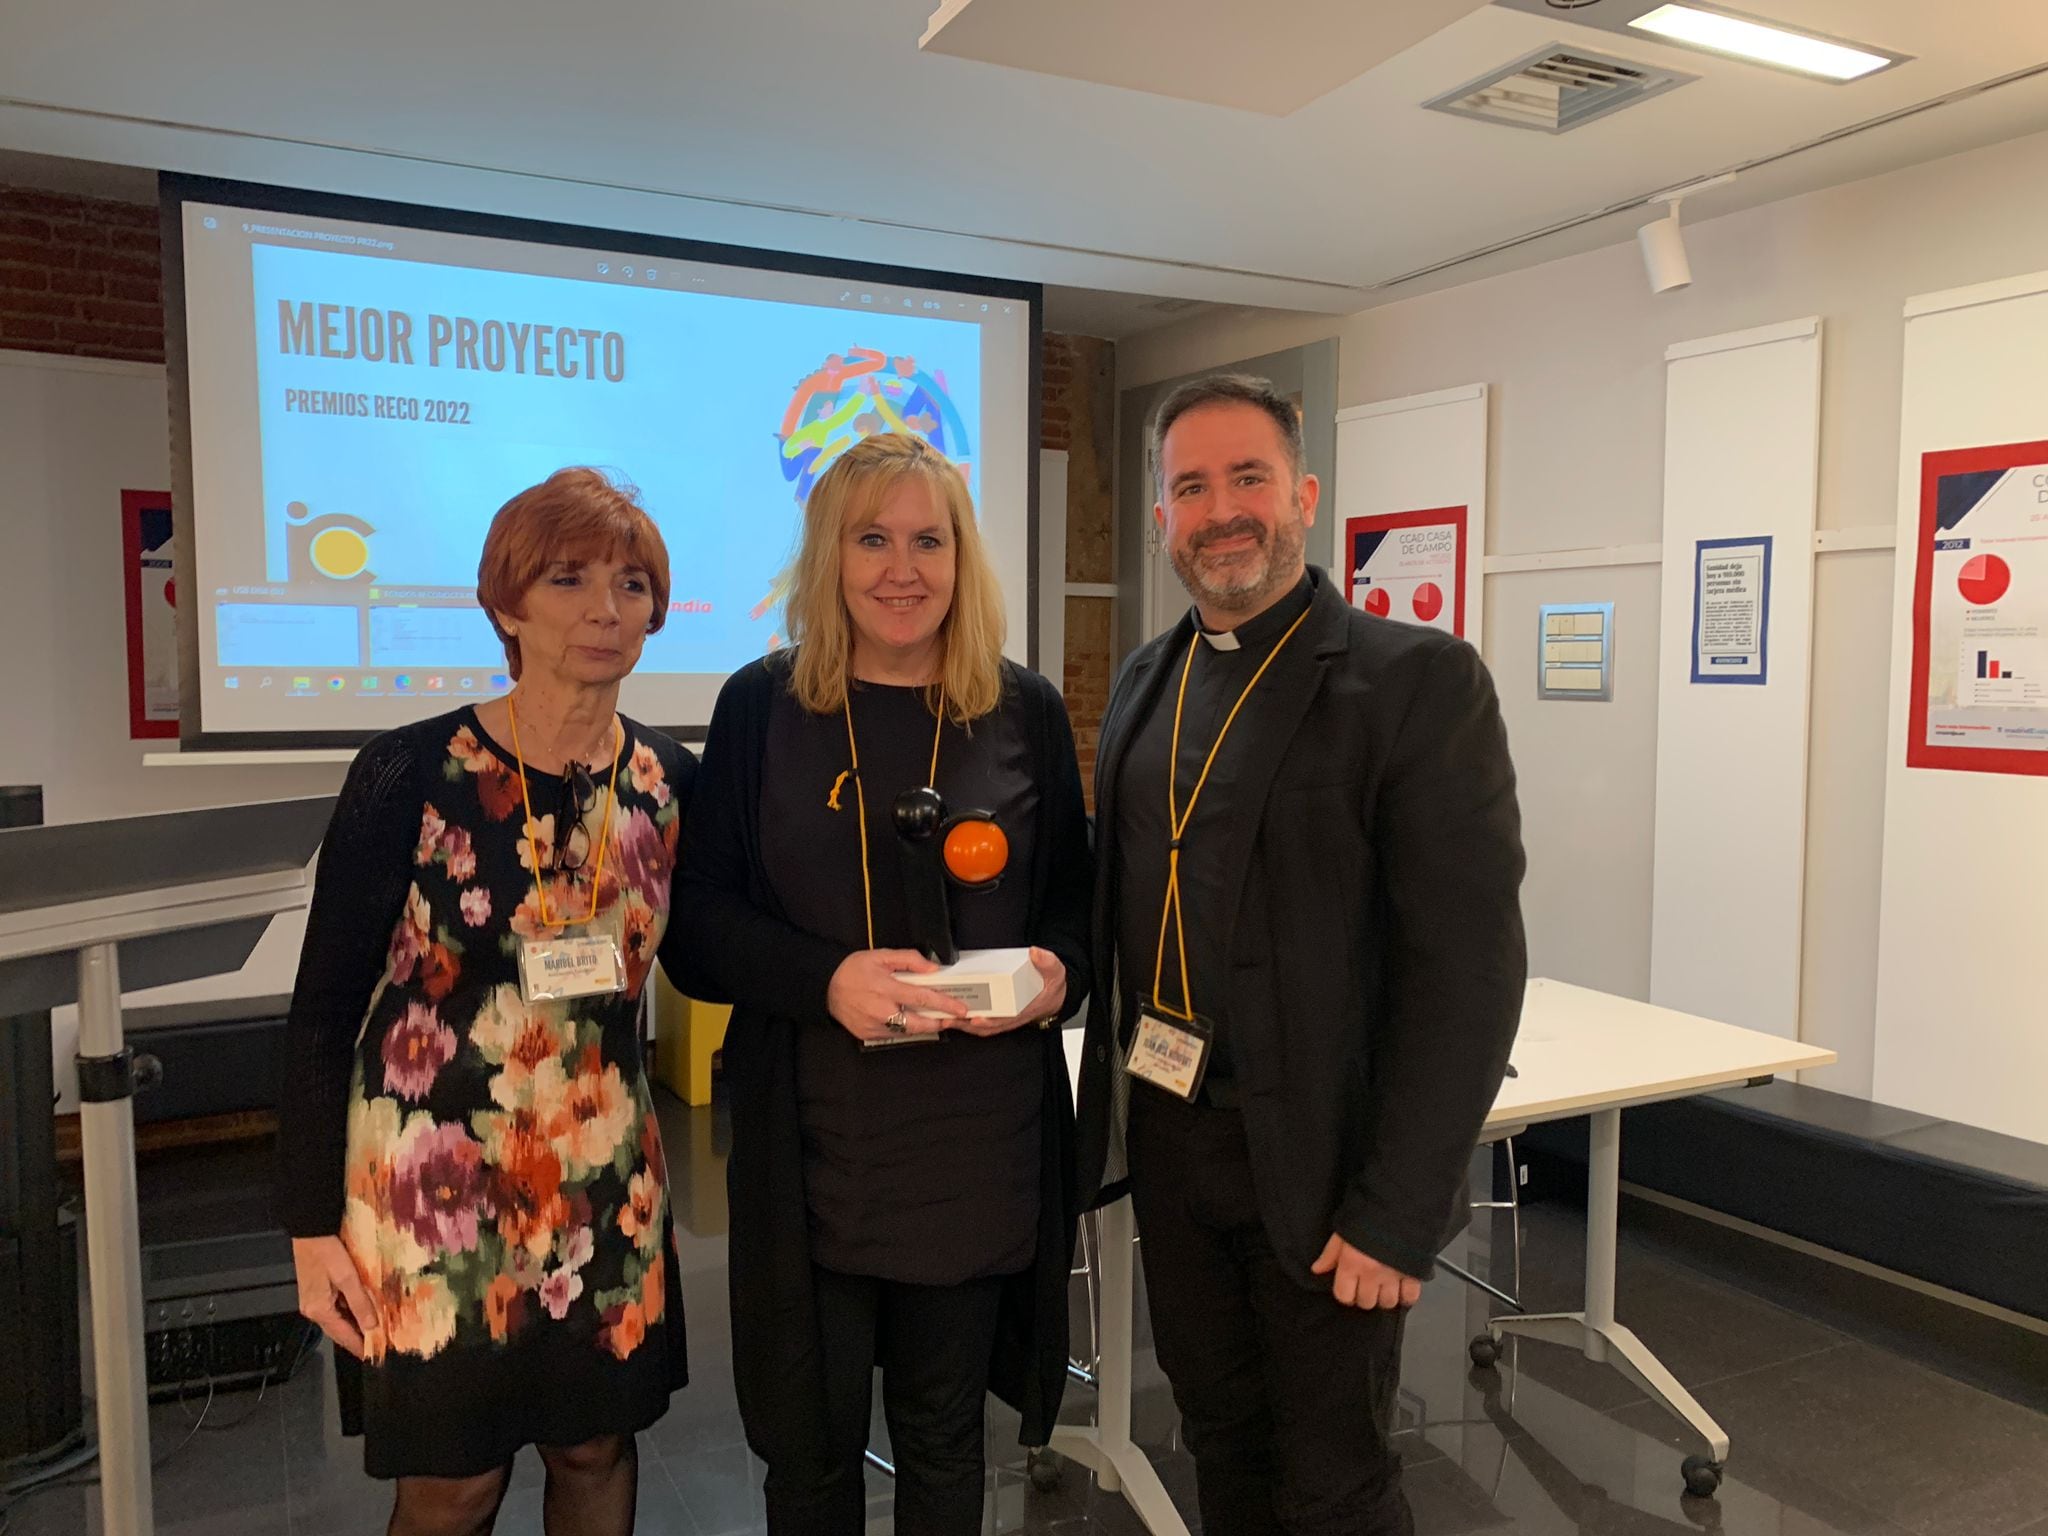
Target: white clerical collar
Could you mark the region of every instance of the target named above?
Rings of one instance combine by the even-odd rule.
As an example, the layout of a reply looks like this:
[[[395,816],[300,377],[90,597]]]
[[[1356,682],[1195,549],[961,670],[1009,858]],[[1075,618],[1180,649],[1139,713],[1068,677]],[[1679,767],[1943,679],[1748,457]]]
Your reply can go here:
[[[1241,643],[1234,631],[1213,632],[1205,630],[1198,630],[1204,640],[1215,650],[1227,652],[1235,651],[1241,648]]]

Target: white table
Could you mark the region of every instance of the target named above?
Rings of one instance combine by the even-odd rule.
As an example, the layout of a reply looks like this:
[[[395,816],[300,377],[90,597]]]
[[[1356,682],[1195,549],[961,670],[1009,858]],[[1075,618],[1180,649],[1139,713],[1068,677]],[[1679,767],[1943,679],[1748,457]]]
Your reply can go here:
[[[1513,1335],[1572,1345],[1592,1360],[1609,1363],[1702,1435],[1709,1453],[1686,1463],[1687,1484],[1709,1492],[1729,1451],[1728,1437],[1634,1334],[1614,1318],[1621,1110],[1681,1098],[1834,1062],[1832,1051],[1552,981],[1530,981],[1512,1060],[1517,1074],[1504,1082],[1481,1138],[1496,1141],[1538,1123],[1588,1114],[1591,1123],[1584,1308],[1574,1313],[1493,1318],[1491,1338]],[[1105,1490],[1122,1491],[1153,1536],[1188,1536],[1185,1526],[1144,1452],[1130,1440],[1133,1321],[1133,1219],[1128,1198],[1102,1211],[1098,1274],[1101,1297],[1098,1415],[1096,1426],[1062,1426],[1054,1431],[1051,1448],[1091,1469]],[[1078,1066],[1079,1031],[1068,1036],[1069,1067]]]

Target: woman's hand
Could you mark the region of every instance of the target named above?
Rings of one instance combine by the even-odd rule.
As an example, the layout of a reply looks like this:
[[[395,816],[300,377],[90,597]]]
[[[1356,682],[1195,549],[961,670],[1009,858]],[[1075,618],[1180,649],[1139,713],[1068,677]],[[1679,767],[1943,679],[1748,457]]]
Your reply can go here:
[[[292,1239],[300,1314],[317,1325],[339,1347],[359,1358],[378,1359],[383,1353],[383,1338],[379,1314],[349,1251],[338,1236]]]
[[[936,1034],[950,1021],[964,1018],[966,1005],[944,994],[897,979],[895,972],[929,972],[939,968],[916,950],[868,950],[851,953],[836,969],[828,987],[827,1006],[832,1017],[857,1039],[866,1042],[892,1041],[914,1035]],[[942,1018],[926,1017],[911,1010],[931,1010],[947,1016]]]
[[[1066,997],[1067,973],[1063,963],[1050,951],[1033,946],[1029,957],[1042,978],[1042,987],[1023,1013],[1009,1018],[965,1018],[947,1027],[984,1037],[996,1036],[1023,1026],[1051,1019],[1061,1011]]]

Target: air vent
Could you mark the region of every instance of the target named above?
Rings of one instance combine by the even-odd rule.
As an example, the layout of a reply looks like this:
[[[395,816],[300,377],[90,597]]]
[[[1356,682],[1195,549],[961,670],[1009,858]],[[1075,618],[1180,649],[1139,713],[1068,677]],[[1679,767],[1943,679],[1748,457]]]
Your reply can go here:
[[[1149,310],[1164,314],[1177,314],[1200,306],[1203,301],[1187,298],[1162,298],[1148,303],[1144,307]]]
[[[1426,108],[1482,121],[1552,133],[1566,132],[1694,80],[1694,76],[1583,49],[1551,45],[1425,103]]]

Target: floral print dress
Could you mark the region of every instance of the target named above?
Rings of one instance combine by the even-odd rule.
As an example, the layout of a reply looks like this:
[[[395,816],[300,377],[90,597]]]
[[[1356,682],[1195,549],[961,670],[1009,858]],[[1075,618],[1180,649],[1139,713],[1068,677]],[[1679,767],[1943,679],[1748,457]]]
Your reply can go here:
[[[323,849],[293,1012],[287,1087],[281,1103],[284,1214],[295,1237],[339,1233],[372,1295],[381,1321],[359,1372],[341,1360],[344,1428],[364,1430],[370,1475],[469,1476],[504,1465],[524,1443],[566,1445],[646,1427],[685,1378],[682,1322],[663,1153],[640,1048],[641,993],[664,941],[680,828],[696,761],[669,739],[626,721],[607,851],[599,858],[611,764],[593,766],[597,790],[576,826],[563,825],[565,781],[528,769],[529,821],[513,753],[489,738],[472,709],[379,737],[358,756]],[[627,989],[621,994],[525,1004],[518,981],[522,941],[543,935],[536,871],[555,920],[596,910],[622,933]]]

